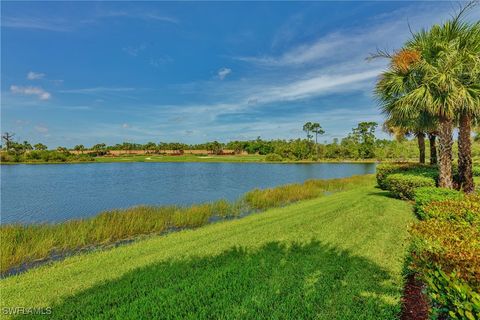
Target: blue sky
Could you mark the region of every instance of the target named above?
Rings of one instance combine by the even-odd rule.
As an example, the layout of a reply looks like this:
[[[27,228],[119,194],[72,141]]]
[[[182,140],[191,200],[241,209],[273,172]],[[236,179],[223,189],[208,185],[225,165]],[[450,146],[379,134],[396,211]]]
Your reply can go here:
[[[306,120],[320,122],[326,131],[323,141],[345,136],[358,121],[383,121],[372,94],[373,85],[377,76],[385,67],[385,61],[365,62],[365,56],[379,48],[392,50],[399,47],[409,35],[408,24],[415,30],[445,20],[457,6],[451,2],[252,2],[245,3],[193,2],[173,3],[153,2],[2,2],[1,23],[1,119],[2,131],[15,131],[17,139],[45,143],[51,147],[81,144],[162,141],[178,141],[193,143],[215,140],[223,141],[262,138],[295,138],[304,136],[300,128]],[[469,16],[475,20],[480,17],[478,9]]]

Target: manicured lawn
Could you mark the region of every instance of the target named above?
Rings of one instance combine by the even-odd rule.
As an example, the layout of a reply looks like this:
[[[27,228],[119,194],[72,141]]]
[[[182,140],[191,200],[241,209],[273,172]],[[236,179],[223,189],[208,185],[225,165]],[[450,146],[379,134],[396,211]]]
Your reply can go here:
[[[132,319],[140,317],[144,318],[235,319],[395,319],[399,311],[403,280],[402,269],[407,248],[407,226],[414,218],[408,203],[388,197],[386,193],[376,189],[372,177],[372,185],[267,211],[238,220],[217,223],[200,228],[151,238],[113,249],[80,255],[12,277],[1,280],[1,306],[52,307],[52,316],[59,319],[78,318]]]

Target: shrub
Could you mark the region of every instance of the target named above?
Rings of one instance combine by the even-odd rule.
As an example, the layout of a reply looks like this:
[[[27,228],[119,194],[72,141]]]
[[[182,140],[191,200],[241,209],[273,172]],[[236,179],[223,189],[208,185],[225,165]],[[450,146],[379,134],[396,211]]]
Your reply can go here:
[[[413,200],[416,189],[422,187],[435,187],[435,181],[433,178],[406,174],[397,173],[388,175],[385,181],[386,188],[396,197],[403,199]]]
[[[270,153],[266,155],[265,159],[266,161],[275,162],[279,162],[283,161],[283,157],[281,155],[274,153]]]
[[[376,171],[376,175],[377,183],[381,189],[387,190],[386,178],[391,174],[400,173],[409,173],[409,174],[433,178],[433,179],[437,180],[438,174],[438,170],[436,167],[427,165],[419,164],[406,163],[396,164],[386,163],[388,164],[382,164],[377,166]]]
[[[469,224],[476,224],[480,226],[480,195],[467,195],[460,199],[453,199],[438,201],[434,201],[422,206],[423,219],[433,218],[452,221],[453,220]]]
[[[480,166],[474,166],[473,169],[473,176],[480,177]]]
[[[412,246],[412,259],[410,265],[410,269],[420,275],[427,285],[427,292],[431,300],[434,315],[446,315],[455,319],[480,319],[480,297],[479,293],[480,287],[480,230],[479,226],[473,226],[453,221],[448,221],[437,219],[429,219],[415,224],[410,231],[413,237]]]
[[[420,218],[423,219],[425,214],[423,208],[431,202],[434,201],[440,201],[452,199],[459,199],[462,197],[462,193],[458,191],[450,189],[443,188],[429,187],[422,187],[416,189],[414,194],[415,206],[415,211]]]

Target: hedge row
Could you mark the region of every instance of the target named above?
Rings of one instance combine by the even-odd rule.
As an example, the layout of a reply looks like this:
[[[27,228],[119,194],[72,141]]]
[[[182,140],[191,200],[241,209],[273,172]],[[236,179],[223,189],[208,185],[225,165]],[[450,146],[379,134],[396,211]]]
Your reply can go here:
[[[397,164],[392,163],[382,164],[377,166],[376,171],[376,177],[378,186],[384,190],[388,190],[386,179],[391,174],[401,173],[432,178],[437,180],[438,176],[438,171],[436,166],[424,165],[420,164],[404,163]]]
[[[415,193],[415,189],[422,187],[435,187],[436,183],[434,179],[430,177],[420,176],[410,174],[402,173],[389,174],[384,181],[387,190],[391,191],[392,195],[401,199],[413,200]]]
[[[415,193],[415,209],[421,220],[410,229],[413,237],[410,269],[421,277],[427,286],[427,292],[431,302],[432,318],[469,319],[480,319],[480,194],[465,195],[457,191],[430,187],[417,189]]]

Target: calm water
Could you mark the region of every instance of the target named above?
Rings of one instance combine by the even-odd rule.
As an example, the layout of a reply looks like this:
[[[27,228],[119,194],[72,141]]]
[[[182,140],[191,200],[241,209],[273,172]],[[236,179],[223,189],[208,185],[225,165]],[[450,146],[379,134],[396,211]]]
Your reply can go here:
[[[335,178],[375,172],[375,164],[277,164],[239,163],[98,163],[92,164],[41,165],[1,165],[1,223],[24,222],[54,222],[68,219],[92,216],[103,210],[128,207],[141,204],[162,205],[174,204],[185,205],[210,201],[225,198],[231,200],[238,198],[241,194],[254,188],[263,188],[296,182],[302,182],[311,178]]]

